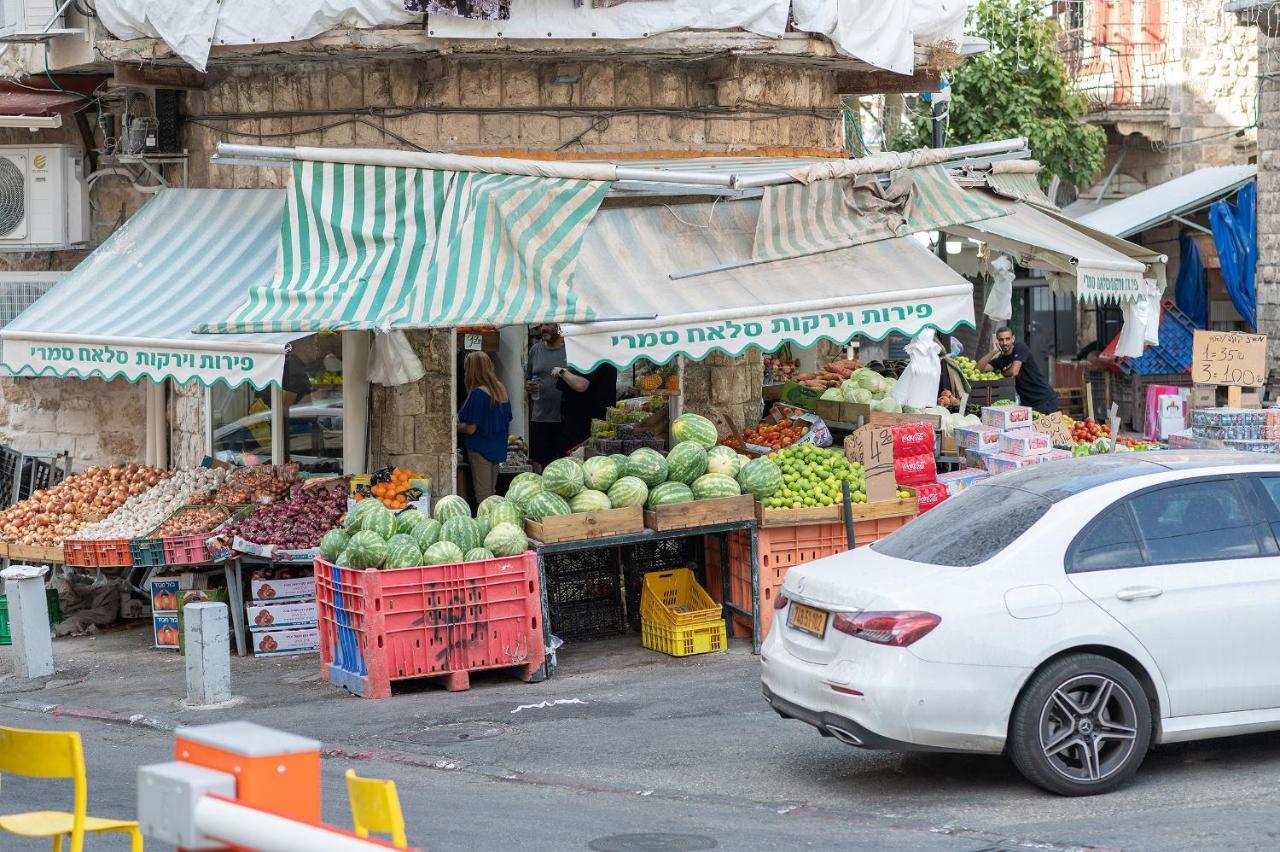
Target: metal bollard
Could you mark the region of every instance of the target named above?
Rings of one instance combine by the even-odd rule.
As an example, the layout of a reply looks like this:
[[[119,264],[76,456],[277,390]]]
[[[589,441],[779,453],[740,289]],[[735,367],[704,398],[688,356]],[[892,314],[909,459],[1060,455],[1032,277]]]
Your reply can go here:
[[[184,636],[187,691],[187,703],[194,706],[217,704],[229,701],[231,697],[230,682],[230,654],[226,604],[210,602],[189,603],[183,608],[185,627]]]
[[[9,616],[12,645],[16,659],[16,672],[19,677],[36,678],[52,675],[55,671],[53,659],[48,607],[42,572],[34,576],[14,576],[27,566],[14,566],[5,570],[4,589]]]

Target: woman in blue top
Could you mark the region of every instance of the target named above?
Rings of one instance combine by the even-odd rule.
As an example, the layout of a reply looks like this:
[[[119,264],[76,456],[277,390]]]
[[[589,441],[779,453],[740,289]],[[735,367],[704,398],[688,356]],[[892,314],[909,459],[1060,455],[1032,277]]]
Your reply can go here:
[[[512,411],[506,389],[497,377],[491,359],[484,352],[473,352],[467,356],[464,365],[464,384],[468,395],[458,415],[458,428],[472,474],[474,497],[477,503],[495,493],[498,475],[498,467],[507,457],[509,426],[512,419]]]

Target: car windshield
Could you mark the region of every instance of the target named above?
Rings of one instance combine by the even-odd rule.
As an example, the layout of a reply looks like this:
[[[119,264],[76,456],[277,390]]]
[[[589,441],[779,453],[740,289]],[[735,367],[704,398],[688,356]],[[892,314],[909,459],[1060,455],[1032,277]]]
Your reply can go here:
[[[1010,544],[1042,517],[1052,504],[1049,499],[1023,490],[984,483],[961,492],[870,547],[877,552],[890,557],[940,566],[970,567],[988,560]]]

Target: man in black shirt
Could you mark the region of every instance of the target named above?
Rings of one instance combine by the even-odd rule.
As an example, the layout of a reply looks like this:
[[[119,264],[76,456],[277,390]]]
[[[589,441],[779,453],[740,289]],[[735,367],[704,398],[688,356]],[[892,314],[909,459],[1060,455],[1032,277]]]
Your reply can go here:
[[[1004,326],[996,332],[996,348],[978,360],[978,371],[995,370],[1015,379],[1015,386],[1020,402],[1045,415],[1059,411],[1059,404],[1054,390],[1046,380],[1040,367],[1025,343],[1015,341],[1012,331]]]

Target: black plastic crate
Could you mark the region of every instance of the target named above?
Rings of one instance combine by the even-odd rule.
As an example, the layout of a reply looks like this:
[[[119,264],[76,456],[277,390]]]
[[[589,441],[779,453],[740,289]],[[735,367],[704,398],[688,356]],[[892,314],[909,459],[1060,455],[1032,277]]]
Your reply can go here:
[[[650,543],[639,544],[623,548],[623,569],[626,592],[627,610],[627,620],[632,629],[639,631],[641,626],[640,603],[644,575],[651,572],[669,570],[675,568],[691,568],[698,582],[705,588],[706,584],[704,537],[687,537],[660,540]]]
[[[556,636],[566,640],[599,638],[626,633],[626,625],[620,602],[616,597],[609,599],[585,600],[559,604],[551,604],[549,613],[551,632]]]
[[[594,550],[545,555],[544,562],[548,602],[550,606],[605,599],[610,599],[620,606],[619,586],[620,574],[617,548],[602,548]]]

